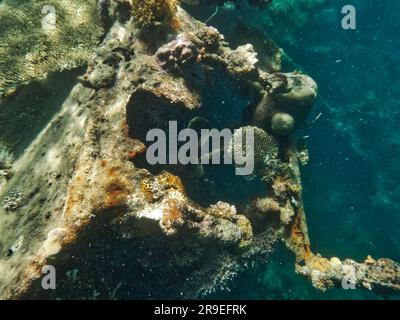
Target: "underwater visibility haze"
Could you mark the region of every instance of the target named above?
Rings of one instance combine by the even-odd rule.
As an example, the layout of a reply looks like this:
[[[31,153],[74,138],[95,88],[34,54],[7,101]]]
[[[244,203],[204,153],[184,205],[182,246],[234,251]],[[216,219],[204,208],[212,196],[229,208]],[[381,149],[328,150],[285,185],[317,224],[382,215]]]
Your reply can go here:
[[[400,77],[399,0],[147,0],[0,0],[0,299],[255,299],[259,300],[328,299],[400,299]],[[247,165],[251,172],[241,173]]]

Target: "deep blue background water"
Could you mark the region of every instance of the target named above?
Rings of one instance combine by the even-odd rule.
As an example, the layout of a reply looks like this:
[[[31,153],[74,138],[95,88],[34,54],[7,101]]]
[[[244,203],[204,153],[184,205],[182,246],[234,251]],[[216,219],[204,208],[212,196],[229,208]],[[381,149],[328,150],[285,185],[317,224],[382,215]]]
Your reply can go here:
[[[265,18],[260,20],[260,13],[255,14],[259,29],[270,35],[293,61],[284,64],[284,70],[301,69],[317,81],[320,91],[320,98],[310,119],[322,112],[320,120],[308,130],[299,133],[299,135],[309,135],[308,144],[311,162],[303,171],[304,197],[313,251],[328,257],[351,258],[363,261],[369,253],[375,258],[385,257],[400,261],[400,186],[400,85],[399,81],[400,67],[400,11],[400,0],[359,0],[345,1],[328,1],[310,14],[307,22],[295,29],[289,21],[285,30],[284,22],[271,19],[264,12]],[[322,293],[312,288],[310,283],[298,276],[294,275],[292,255],[283,248],[279,248],[269,264],[248,272],[233,284],[232,291],[223,296],[230,298],[281,299],[381,299],[381,297],[369,292],[337,289]],[[341,8],[348,3],[354,5],[357,11],[357,30],[344,30],[341,26]],[[224,18],[224,14],[234,15],[223,11],[209,23],[229,35],[231,19]],[[237,13],[240,19],[247,19],[250,15]],[[296,14],[295,10],[287,14]]]
[[[314,250],[326,255],[349,256],[362,260],[368,252],[375,257],[385,256],[400,261],[399,238],[400,217],[398,209],[399,191],[387,187],[384,192],[378,192],[380,177],[398,183],[400,176],[399,171],[391,170],[392,161],[400,159],[398,128],[400,117],[399,110],[399,61],[398,53],[400,48],[399,29],[400,13],[398,1],[371,1],[351,1],[357,10],[357,30],[343,30],[340,25],[340,13],[326,24],[311,24],[317,27],[301,34],[302,42],[309,49],[303,51],[292,48],[287,48],[288,53],[319,83],[321,99],[314,112],[323,112],[322,120],[309,131],[310,138],[309,145],[312,163],[303,170],[303,181],[305,189],[305,200]],[[326,9],[338,13],[346,1],[337,1]],[[323,15],[315,15],[317,19]],[[398,167],[398,161],[393,166]]]

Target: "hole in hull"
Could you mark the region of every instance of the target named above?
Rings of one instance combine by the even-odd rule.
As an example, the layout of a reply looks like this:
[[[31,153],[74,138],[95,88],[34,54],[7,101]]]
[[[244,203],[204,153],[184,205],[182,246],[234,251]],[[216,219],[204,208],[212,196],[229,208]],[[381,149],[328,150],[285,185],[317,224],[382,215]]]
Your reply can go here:
[[[201,96],[202,106],[195,110],[187,110],[183,104],[173,104],[165,98],[157,96],[150,91],[138,90],[134,93],[127,107],[127,116],[130,136],[143,142],[147,148],[153,143],[146,141],[146,135],[150,129],[161,129],[165,132],[167,143],[166,150],[169,150],[168,138],[169,134],[169,121],[176,121],[178,132],[183,129],[188,128],[194,129],[200,138],[201,129],[215,129],[219,130],[228,129],[232,132],[243,125],[243,115],[248,106],[254,103],[258,98],[248,86],[233,80],[223,73],[212,77],[207,81],[207,85],[203,88]],[[222,201],[237,205],[244,203],[258,196],[265,194],[265,185],[257,178],[247,179],[242,176],[236,175],[234,165],[225,164],[215,165],[210,164],[188,165],[173,164],[161,165],[150,165],[146,158],[146,152],[134,159],[135,166],[146,169],[153,174],[158,174],[162,171],[166,170],[180,177],[190,198],[202,206],[208,206],[217,202]],[[183,143],[179,142],[178,150]],[[221,138],[221,147],[224,142]]]

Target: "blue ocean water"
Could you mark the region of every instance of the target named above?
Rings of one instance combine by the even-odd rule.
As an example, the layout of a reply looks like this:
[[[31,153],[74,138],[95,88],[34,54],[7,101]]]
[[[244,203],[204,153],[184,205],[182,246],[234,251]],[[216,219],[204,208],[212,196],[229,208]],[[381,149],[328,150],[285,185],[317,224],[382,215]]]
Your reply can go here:
[[[379,1],[373,0],[354,0],[349,3],[356,8],[357,30],[344,30],[341,23],[343,16],[341,8],[349,2],[338,0],[325,3],[308,13],[307,21],[297,25],[285,18],[277,24],[265,14],[265,19],[256,20],[261,25],[257,28],[270,35],[285,52],[284,70],[299,69],[313,77],[319,85],[320,98],[310,119],[321,113],[321,118],[312,126],[298,134],[308,136],[307,142],[310,154],[310,164],[302,169],[305,205],[308,221],[312,250],[328,257],[351,258],[362,262],[368,254],[376,258],[384,257],[400,261],[400,217],[399,213],[400,193],[400,139],[400,86],[399,82],[400,58],[398,54],[400,48],[399,29],[400,13],[398,0]],[[281,247],[272,258],[270,264],[261,266],[241,277],[233,286],[232,291],[223,296],[230,298],[282,299],[381,299],[385,297],[362,291],[336,289],[323,293],[313,289],[307,281],[293,274],[294,258]],[[217,17],[212,22],[229,33],[230,27]],[[293,4],[286,13],[293,16],[297,13]],[[239,13],[239,17],[247,18]]]

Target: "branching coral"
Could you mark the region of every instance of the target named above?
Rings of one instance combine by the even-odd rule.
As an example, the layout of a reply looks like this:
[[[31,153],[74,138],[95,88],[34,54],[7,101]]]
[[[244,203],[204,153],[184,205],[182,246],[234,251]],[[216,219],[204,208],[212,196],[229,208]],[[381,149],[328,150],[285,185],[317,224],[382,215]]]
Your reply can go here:
[[[179,2],[179,0],[132,0],[132,14],[137,24],[142,27],[147,27],[157,25],[162,25],[174,27],[177,22],[176,17],[176,13]]]

